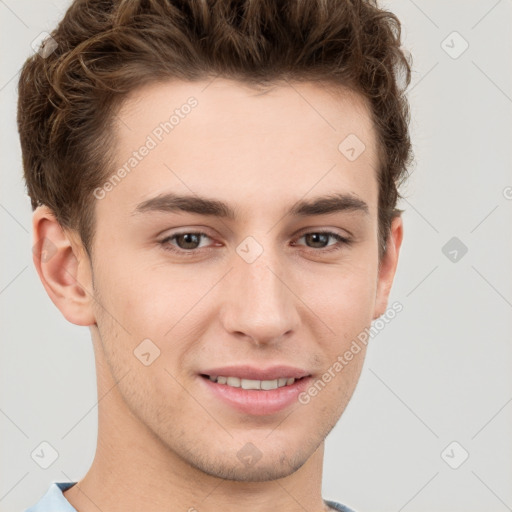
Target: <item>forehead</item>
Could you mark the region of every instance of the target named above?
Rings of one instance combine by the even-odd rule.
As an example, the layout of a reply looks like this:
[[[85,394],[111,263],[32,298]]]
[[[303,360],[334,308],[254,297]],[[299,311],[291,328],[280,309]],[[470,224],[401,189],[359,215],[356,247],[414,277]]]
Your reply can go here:
[[[186,125],[194,124],[194,133],[201,134],[197,130],[211,130],[212,126],[219,135],[231,135],[238,138],[248,135],[280,131],[282,139],[288,139],[287,135],[294,136],[307,132],[312,140],[322,136],[328,145],[351,130],[363,138],[371,153],[374,127],[371,118],[368,101],[360,95],[344,87],[327,84],[286,82],[266,87],[246,84],[222,78],[215,78],[208,81],[191,82],[175,81],[150,84],[135,90],[125,99],[117,116],[117,132],[129,143],[132,135],[139,136],[138,132],[150,133],[156,126],[170,120],[175,111],[179,118],[172,120],[173,129],[181,125],[179,132],[186,130]],[[181,114],[180,110],[189,110],[185,105],[193,99],[197,105],[193,110],[192,122],[180,123],[189,113]],[[246,128],[240,132],[240,123]],[[290,121],[297,121],[293,126]]]
[[[309,193],[349,192],[371,204],[377,202],[377,156],[376,137],[368,105],[364,98],[346,89],[335,89],[312,83],[283,83],[263,90],[226,79],[217,78],[209,81],[191,82],[176,81],[152,84],[136,90],[126,99],[116,117],[116,170],[124,167],[126,176],[109,194],[107,199],[116,201],[118,206],[132,209],[141,201],[164,191],[212,196],[228,201],[238,208],[295,200]]]

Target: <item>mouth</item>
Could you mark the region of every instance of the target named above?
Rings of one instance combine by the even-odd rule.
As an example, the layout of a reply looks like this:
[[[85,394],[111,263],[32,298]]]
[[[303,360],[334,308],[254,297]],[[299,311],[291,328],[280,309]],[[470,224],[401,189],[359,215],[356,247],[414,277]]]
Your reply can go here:
[[[276,414],[298,403],[299,394],[305,390],[312,383],[312,375],[302,370],[285,366],[280,366],[265,370],[244,366],[235,367],[233,366],[208,370],[198,375],[200,382],[204,383],[202,388],[206,395],[208,400],[218,403],[220,407],[228,406],[229,410],[248,415],[260,416]]]

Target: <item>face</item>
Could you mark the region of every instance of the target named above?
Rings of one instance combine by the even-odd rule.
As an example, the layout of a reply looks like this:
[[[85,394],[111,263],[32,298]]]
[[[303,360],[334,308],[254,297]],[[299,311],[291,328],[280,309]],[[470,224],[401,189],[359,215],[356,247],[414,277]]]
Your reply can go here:
[[[367,107],[360,97],[346,91],[336,95],[314,84],[278,85],[265,94],[232,81],[218,79],[208,82],[155,84],[134,92],[124,104],[117,119],[117,169],[125,168],[96,192],[96,229],[92,250],[92,281],[95,324],[92,329],[97,356],[103,360],[99,371],[110,373],[118,382],[118,415],[127,410],[168,450],[202,472],[231,480],[262,481],[290,475],[307,461],[339,419],[354,390],[364,358],[365,346],[340,371],[335,364],[357,337],[384,310],[395,261],[379,270],[377,210],[378,199],[376,138]],[[331,379],[321,378],[330,369]]]

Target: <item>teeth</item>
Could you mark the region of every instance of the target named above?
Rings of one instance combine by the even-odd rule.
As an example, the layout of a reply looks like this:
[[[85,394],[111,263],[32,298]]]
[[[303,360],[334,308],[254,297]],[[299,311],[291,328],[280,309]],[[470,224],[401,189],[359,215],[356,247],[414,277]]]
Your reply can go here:
[[[240,382],[240,387],[244,389],[261,389],[261,387],[262,381],[257,380],[245,379],[241,379]]]
[[[236,377],[228,377],[227,380],[227,385],[234,387],[240,387],[241,383],[241,379]]]
[[[296,379],[294,378],[281,378],[273,380],[264,380],[242,379],[230,376],[209,376],[209,380],[222,384],[228,385],[232,387],[240,388],[250,390],[271,390],[293,384]]]
[[[261,389],[266,390],[277,389],[278,385],[278,380],[276,379],[277,380],[267,381],[261,381]]]

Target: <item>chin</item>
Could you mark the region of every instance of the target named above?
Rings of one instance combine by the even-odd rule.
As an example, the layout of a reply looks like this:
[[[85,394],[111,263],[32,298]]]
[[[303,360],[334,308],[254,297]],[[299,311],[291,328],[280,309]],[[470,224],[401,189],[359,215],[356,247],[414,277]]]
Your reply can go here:
[[[307,460],[307,456],[300,457],[294,456],[292,460],[288,459],[285,454],[279,460],[274,455],[273,460],[268,460],[264,461],[263,457],[259,460],[250,465],[245,465],[235,456],[236,463],[233,463],[233,457],[221,459],[217,457],[214,461],[202,459],[201,461],[189,461],[189,463],[204,473],[220,479],[241,482],[262,482],[271,481],[286,477],[296,472]]]

